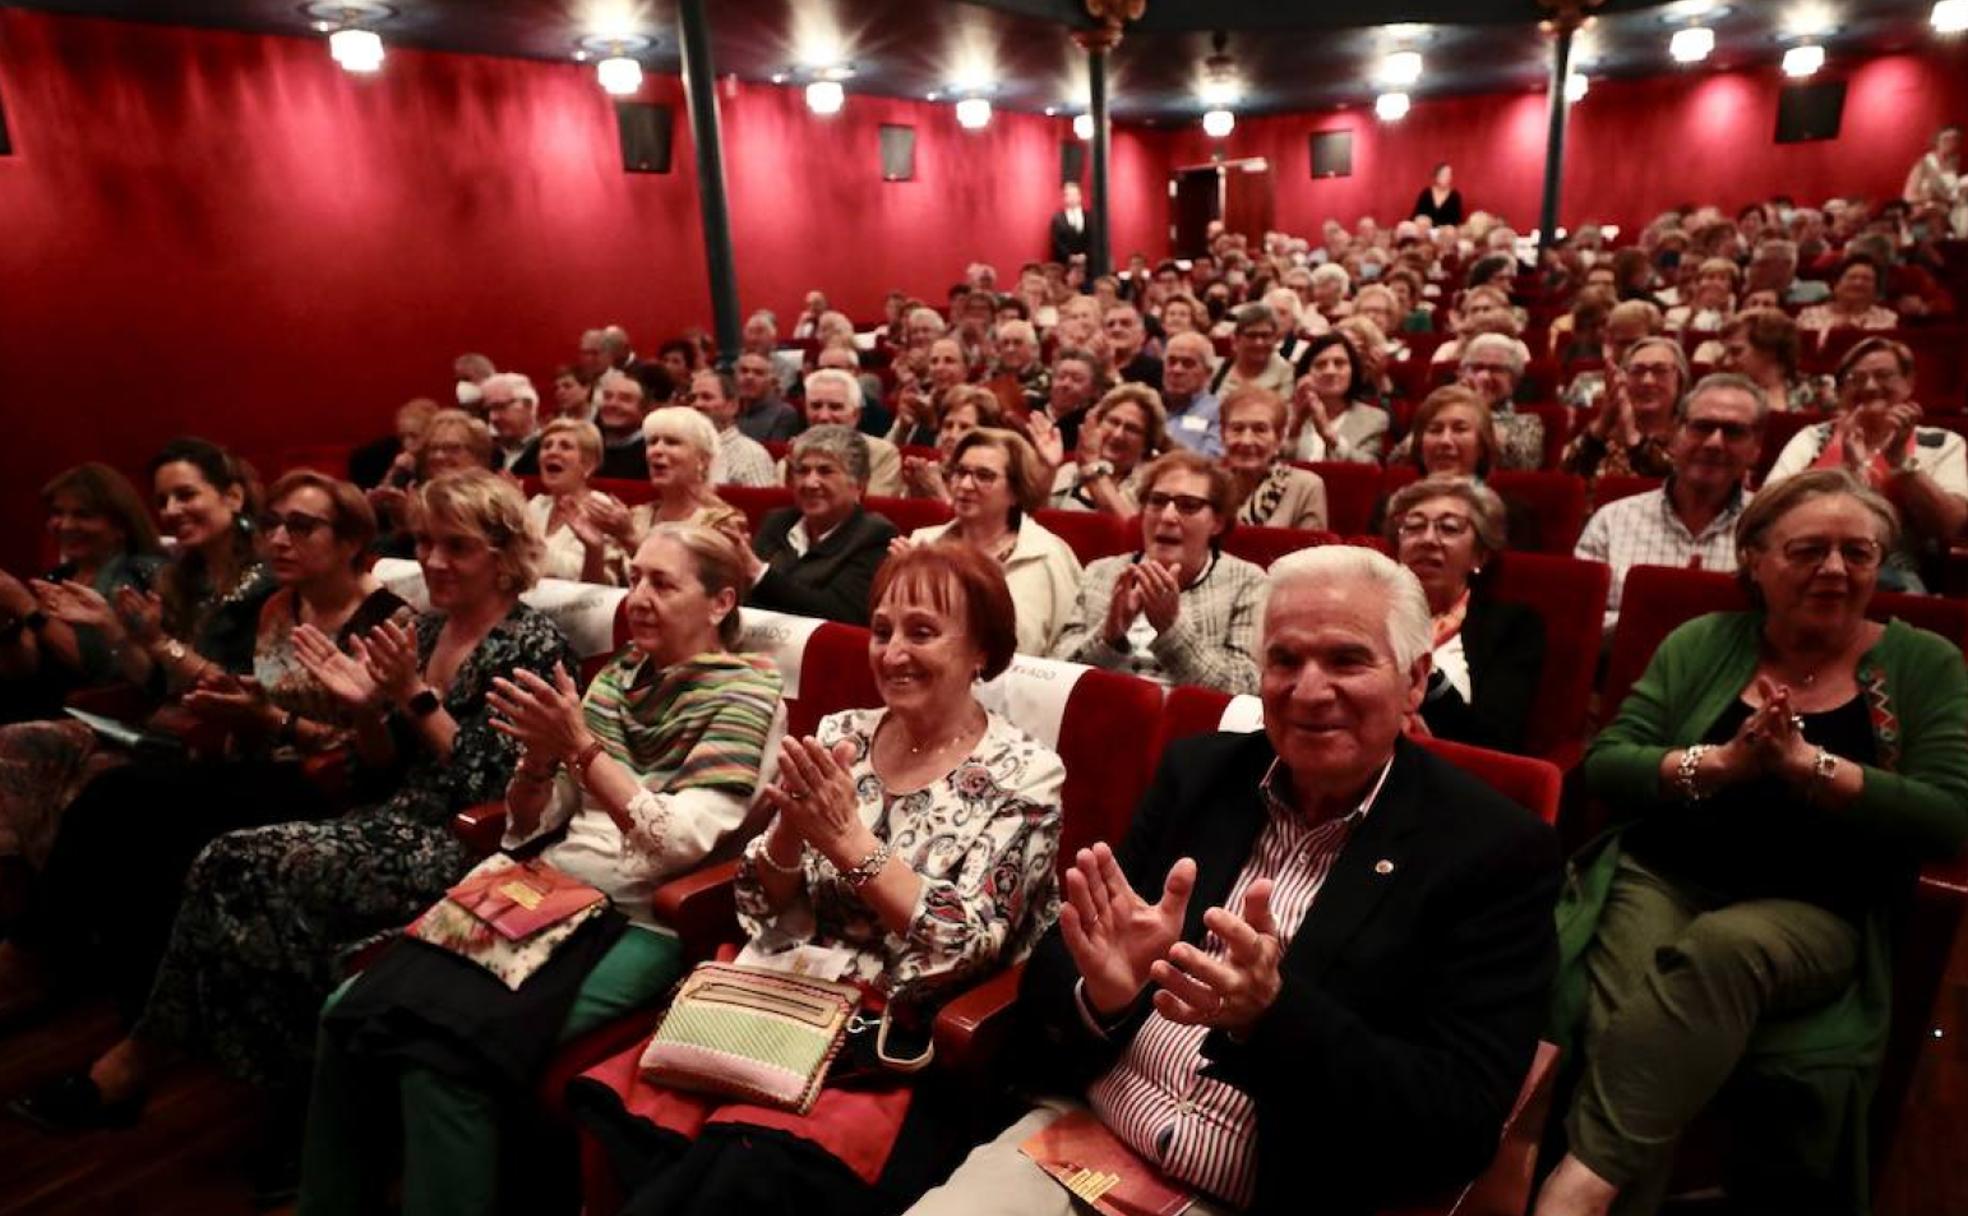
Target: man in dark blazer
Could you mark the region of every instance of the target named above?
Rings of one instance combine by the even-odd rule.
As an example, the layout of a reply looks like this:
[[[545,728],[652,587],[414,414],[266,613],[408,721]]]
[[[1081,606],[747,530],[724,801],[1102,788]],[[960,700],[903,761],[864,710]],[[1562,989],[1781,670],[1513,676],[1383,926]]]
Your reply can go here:
[[[1077,182],[1067,182],[1062,188],[1061,209],[1052,216],[1050,227],[1050,248],[1052,261],[1065,265],[1076,255],[1083,256],[1089,253],[1091,241],[1088,218],[1083,206],[1081,189]]]
[[[929,1215],[1071,1212],[1066,1191],[1017,1152],[1017,1145],[1080,1103],[1138,1157],[1218,1211],[1365,1213],[1450,1193],[1486,1168],[1533,1056],[1557,957],[1552,915],[1560,869],[1555,833],[1529,813],[1402,736],[1428,682],[1430,621],[1420,585],[1391,559],[1364,549],[1326,546],[1274,563],[1261,649],[1264,732],[1214,735],[1173,743],[1121,846],[1083,849],[1067,874],[1060,923],[1036,948],[1021,983],[1018,1060],[1047,1091],[1071,1094],[1023,1117],[914,1210]]]
[[[746,602],[752,606],[866,626],[872,614],[869,599],[873,578],[898,530],[886,518],[863,510],[860,501],[868,480],[870,459],[867,437],[847,426],[822,424],[795,437],[787,461],[787,479],[795,494],[795,506],[768,514],[753,541],[752,586]]]

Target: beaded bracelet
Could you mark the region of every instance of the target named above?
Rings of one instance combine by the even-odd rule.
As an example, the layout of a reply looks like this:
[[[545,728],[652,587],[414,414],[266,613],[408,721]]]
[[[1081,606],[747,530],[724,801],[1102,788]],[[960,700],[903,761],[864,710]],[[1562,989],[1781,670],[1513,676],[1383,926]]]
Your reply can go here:
[[[891,857],[892,849],[888,842],[880,842],[859,864],[840,873],[840,877],[850,890],[857,894],[878,876]]]
[[[1686,748],[1675,772],[1675,781],[1687,801],[1692,802],[1700,801],[1704,796],[1698,785],[1696,778],[1698,767],[1703,756],[1710,750],[1709,745],[1696,744]]]
[[[568,764],[578,780],[585,782],[592,766],[605,750],[603,742],[599,738],[587,746]]]

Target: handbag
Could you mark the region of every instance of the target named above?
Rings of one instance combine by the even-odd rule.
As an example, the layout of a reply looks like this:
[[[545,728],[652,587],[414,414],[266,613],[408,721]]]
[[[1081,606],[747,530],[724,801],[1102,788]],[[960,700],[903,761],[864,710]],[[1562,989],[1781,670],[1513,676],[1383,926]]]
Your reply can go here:
[[[606,894],[536,858],[521,862],[497,853],[478,866],[405,930],[407,935],[474,962],[514,991],[550,960],[555,950],[607,906]]]
[[[683,982],[638,1064],[648,1081],[678,1089],[742,1100],[805,1114],[812,1109],[832,1062],[840,1052],[863,994],[853,985],[735,964],[707,962],[699,964]]]

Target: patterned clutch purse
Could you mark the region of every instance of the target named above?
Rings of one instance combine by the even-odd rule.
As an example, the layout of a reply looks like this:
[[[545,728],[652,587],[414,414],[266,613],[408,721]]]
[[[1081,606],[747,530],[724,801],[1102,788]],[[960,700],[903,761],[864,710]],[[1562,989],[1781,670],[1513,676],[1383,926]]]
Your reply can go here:
[[[679,1089],[739,1099],[805,1114],[811,1110],[833,1059],[840,1050],[862,993],[855,986],[765,969],[713,962],[700,963],[680,986],[669,1009],[640,1060],[640,1069],[650,1081]]]

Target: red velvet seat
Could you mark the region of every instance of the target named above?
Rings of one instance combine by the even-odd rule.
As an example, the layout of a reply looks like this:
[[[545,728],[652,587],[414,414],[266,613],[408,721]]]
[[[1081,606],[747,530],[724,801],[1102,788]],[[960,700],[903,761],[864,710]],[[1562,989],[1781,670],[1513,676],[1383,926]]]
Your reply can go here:
[[[1565,556],[1512,552],[1501,557],[1492,577],[1489,593],[1502,602],[1522,604],[1536,611],[1544,623],[1546,646],[1544,664],[1523,743],[1526,754],[1541,757],[1565,768],[1576,762],[1584,744],[1594,675],[1602,642],[1602,623],[1611,573],[1606,565]]]
[[[883,516],[896,526],[901,535],[907,536],[917,529],[951,521],[953,517],[949,505],[937,500],[896,497],[868,496],[863,502],[867,510]]]
[[[1034,520],[1061,538],[1073,551],[1083,566],[1105,557],[1134,552],[1139,546],[1140,528],[1136,519],[1123,520],[1104,512],[1043,509],[1033,512]]]
[[[1774,412],[1767,416],[1761,450],[1752,474],[1752,484],[1761,485],[1784,448],[1794,435],[1804,429],[1829,419],[1829,415],[1814,411]]]
[[[1543,423],[1543,449],[1541,469],[1554,471],[1559,468],[1564,448],[1570,438],[1574,412],[1569,407],[1551,402],[1551,394],[1524,394],[1533,397],[1537,404],[1519,404],[1514,407],[1517,413],[1538,417]]]
[[[1329,462],[1293,462],[1298,466],[1318,474],[1324,483],[1327,501],[1327,529],[1341,535],[1367,534],[1372,510],[1382,493],[1382,471],[1379,466],[1361,463]]]
[[[1521,507],[1538,525],[1536,552],[1568,556],[1573,550],[1584,525],[1586,514],[1586,488],[1584,480],[1576,475],[1553,471],[1497,471],[1490,476],[1487,483],[1502,498]]]
[[[1340,543],[1336,533],[1306,529],[1245,526],[1233,527],[1223,538],[1221,545],[1224,552],[1268,569],[1278,558],[1309,547]]]
[[[1591,484],[1591,495],[1595,508],[1659,488],[1663,483],[1663,478],[1623,474],[1600,475]]]
[[[748,530],[754,535],[759,531],[765,518],[773,512],[793,505],[792,490],[783,486],[761,487],[737,486],[718,486],[715,491],[722,500],[745,514]]]
[[[653,501],[656,496],[655,488],[645,480],[613,478],[595,478],[590,481],[591,488],[608,494],[631,506],[640,505]],[[529,495],[542,492],[537,476],[529,476],[521,479],[524,487]]]

